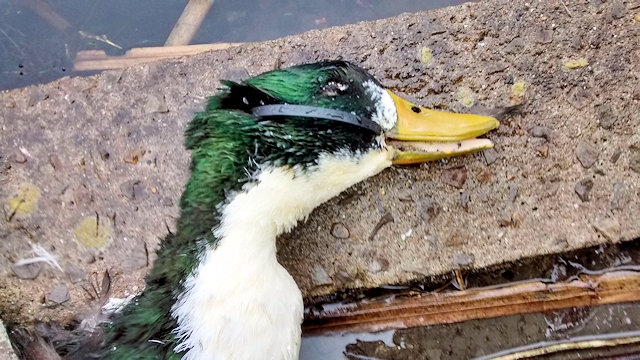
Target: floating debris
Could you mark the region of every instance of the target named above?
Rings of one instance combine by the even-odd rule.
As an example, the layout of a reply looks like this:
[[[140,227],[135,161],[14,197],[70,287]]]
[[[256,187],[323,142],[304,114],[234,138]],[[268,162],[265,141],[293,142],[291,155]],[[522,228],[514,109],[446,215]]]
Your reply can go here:
[[[85,31],[80,30],[78,32],[81,37],[101,42],[121,50],[123,49],[121,46],[115,43],[108,39],[106,35],[95,35]]]

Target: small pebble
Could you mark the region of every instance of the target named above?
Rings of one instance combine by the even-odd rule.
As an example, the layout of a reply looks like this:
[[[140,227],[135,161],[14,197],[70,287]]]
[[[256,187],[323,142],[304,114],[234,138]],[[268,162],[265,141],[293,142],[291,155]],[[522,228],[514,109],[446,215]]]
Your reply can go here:
[[[162,206],[169,207],[173,206],[173,200],[170,198],[166,196],[165,196],[161,198],[160,202]]]
[[[41,270],[41,263],[30,263],[32,264],[16,265],[12,265],[11,269],[16,276],[21,279],[35,279],[39,274]]]
[[[24,163],[27,161],[27,157],[21,151],[17,150],[15,150],[8,156],[8,160],[15,163]]]
[[[534,137],[543,138],[549,142],[552,135],[552,130],[546,127],[540,126],[533,126],[529,131],[530,135]]]
[[[461,189],[464,185],[467,179],[467,173],[466,168],[462,167],[453,168],[444,170],[442,174],[442,182],[448,185]]]
[[[55,171],[56,170],[60,170],[62,167],[62,163],[58,155],[56,154],[51,154],[49,157],[49,162]]]
[[[632,154],[629,160],[629,168],[635,172],[640,174],[640,151],[637,151],[633,154]]]
[[[480,168],[476,175],[476,179],[478,183],[482,183],[482,184],[490,182],[493,176],[493,174],[489,169],[485,168]]]
[[[43,165],[39,167],[39,171],[43,174],[45,175],[49,175],[53,173],[55,170],[55,168],[50,164],[43,164]]]
[[[483,150],[482,153],[484,158],[487,165],[490,165],[496,161],[499,157],[499,155],[497,151],[493,148],[488,148],[490,149]]]
[[[598,149],[591,144],[584,141],[580,141],[575,149],[575,153],[577,158],[584,168],[589,168],[594,165],[598,158]]]
[[[110,158],[110,154],[108,150],[104,149],[100,149],[99,151],[100,155],[101,158],[105,161],[109,159]]]
[[[331,235],[335,237],[335,238],[344,239],[349,238],[350,234],[349,230],[348,229],[344,224],[340,223],[333,223],[332,226],[331,231]]]
[[[413,231],[413,230],[411,227],[410,229],[405,232],[406,233],[401,234],[401,238],[403,241],[405,240],[412,235]]]
[[[47,300],[56,304],[62,304],[70,300],[70,295],[66,286],[62,285],[56,285],[47,296]]]
[[[373,259],[373,261],[369,263],[368,267],[368,271],[373,274],[375,274],[380,272],[385,271],[389,268],[390,263],[387,259],[379,257],[378,257]]]
[[[165,98],[164,96],[148,94],[146,98],[148,98],[146,102],[143,106],[143,110],[145,114],[160,113],[165,113],[170,112],[166,104]]]
[[[130,200],[142,200],[146,198],[147,194],[144,186],[140,180],[130,180],[121,184],[120,187],[121,193]]]
[[[425,224],[429,223],[429,221],[437,217],[442,209],[440,205],[433,199],[429,197],[425,197],[417,200],[417,215],[422,219]]]
[[[469,267],[474,263],[475,257],[472,255],[467,254],[463,253],[454,253],[453,255],[453,259],[454,267],[457,268],[465,268]]]
[[[50,96],[49,95],[44,93],[40,88],[34,87],[32,87],[27,102],[28,107],[33,107],[41,101],[46,99]]]
[[[617,122],[618,118],[613,108],[610,104],[604,104],[599,106],[597,110],[598,123],[602,128],[607,130],[612,128],[615,124]]]
[[[589,201],[590,197],[590,193],[592,189],[594,184],[592,179],[590,178],[584,178],[575,184],[574,189],[580,200],[584,202]]]
[[[538,153],[540,157],[545,158],[547,158],[549,153],[549,148],[548,144],[544,143],[546,144],[540,144],[535,147],[535,149]]]
[[[400,191],[397,195],[398,200],[401,201],[413,201],[413,195],[412,191],[408,190],[403,190],[405,191]]]
[[[513,225],[513,217],[511,212],[509,211],[503,211],[498,218],[498,223],[500,227],[505,227]]]
[[[312,270],[312,277],[313,281],[316,286],[330,285],[334,282],[332,280],[324,268],[319,266],[315,266]]]
[[[626,9],[624,4],[622,3],[624,2],[617,0],[619,1],[614,1],[613,4],[610,15],[612,20],[616,20],[620,19],[624,17],[626,13]]]
[[[553,32],[552,30],[540,29],[536,35],[536,41],[540,43],[545,44],[552,42],[553,38]]]
[[[577,109],[581,109],[588,105],[592,100],[592,96],[590,92],[585,89],[581,87],[574,87],[569,93],[567,99],[568,102]]]
[[[614,183],[613,188],[611,203],[611,208],[614,210],[621,210],[625,206],[627,202],[626,193],[626,185],[623,181]]]
[[[509,202],[513,203],[515,200],[518,194],[519,186],[516,184],[513,184],[509,185]]]
[[[620,225],[617,219],[610,219],[608,218],[600,220],[593,224],[594,228],[608,240],[614,243],[619,241],[621,236],[621,232]]]
[[[340,269],[335,275],[335,278],[338,283],[343,286],[354,282],[356,278],[357,272],[353,271],[350,272],[344,269]]]
[[[71,283],[75,284],[83,281],[87,281],[88,279],[87,273],[76,266],[72,265],[70,265],[66,267],[65,272],[71,282]]]
[[[610,159],[610,162],[614,164],[618,161],[622,153],[622,150],[618,148],[617,148],[612,155]]]
[[[469,190],[465,190],[460,196],[460,206],[466,210],[468,209],[468,207],[470,200],[470,192]]]
[[[134,165],[138,163],[146,153],[146,150],[138,147],[129,152],[123,159],[124,163],[134,164]]]

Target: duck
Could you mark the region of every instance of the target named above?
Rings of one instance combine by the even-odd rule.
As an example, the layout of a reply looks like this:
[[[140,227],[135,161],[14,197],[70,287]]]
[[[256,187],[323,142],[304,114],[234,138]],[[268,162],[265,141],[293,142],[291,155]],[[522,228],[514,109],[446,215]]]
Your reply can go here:
[[[355,184],[373,176],[391,166],[417,164],[492,148],[493,142],[478,137],[498,127],[500,122],[491,116],[442,112],[415,105],[395,94],[361,67],[344,60],[328,60],[272,70],[241,81],[222,81],[223,88],[209,99],[204,110],[195,114],[185,130],[184,145],[191,152],[190,175],[180,200],[180,215],[174,229],[160,243],[153,266],[146,278],[144,290],[95,329],[89,342],[77,341],[76,350],[65,353],[66,358],[137,359],[260,359],[291,360],[299,357],[303,313],[303,296],[294,279],[276,258],[276,238],[294,227],[318,206]]]

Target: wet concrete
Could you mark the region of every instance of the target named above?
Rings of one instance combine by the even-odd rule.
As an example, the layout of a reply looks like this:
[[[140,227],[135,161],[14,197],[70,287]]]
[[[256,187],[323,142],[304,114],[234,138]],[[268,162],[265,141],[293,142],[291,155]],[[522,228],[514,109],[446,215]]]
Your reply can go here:
[[[159,240],[171,229],[178,212],[176,204],[187,176],[188,155],[182,146],[182,132],[189,119],[219,87],[219,79],[239,80],[275,67],[340,57],[362,65],[391,89],[425,106],[462,112],[521,104],[520,112],[502,123],[501,128],[488,135],[496,145],[494,151],[416,167],[391,169],[351,189],[317,209],[306,222],[279,240],[279,257],[308,296],[410,281],[450,272],[461,253],[477,269],[539,254],[548,254],[603,243],[615,243],[640,237],[640,123],[640,30],[637,4],[622,1],[596,2],[563,5],[559,2],[484,2],[317,31],[278,40],[105,73],[90,78],[65,78],[53,83],[0,93],[0,161],[0,198],[5,215],[0,218],[0,317],[9,322],[68,320],[97,303],[83,290],[107,268],[113,273],[113,295],[121,297],[139,291]],[[21,259],[32,257],[35,243],[55,255],[63,271],[41,262],[33,279],[22,278],[11,268]],[[63,305],[51,304],[46,295],[63,284],[71,297]],[[463,169],[467,179],[457,187],[445,180],[452,169]],[[387,213],[393,217],[371,238],[372,231]],[[337,237],[331,232],[337,222],[344,228]],[[588,190],[581,184],[585,178],[593,183]]]

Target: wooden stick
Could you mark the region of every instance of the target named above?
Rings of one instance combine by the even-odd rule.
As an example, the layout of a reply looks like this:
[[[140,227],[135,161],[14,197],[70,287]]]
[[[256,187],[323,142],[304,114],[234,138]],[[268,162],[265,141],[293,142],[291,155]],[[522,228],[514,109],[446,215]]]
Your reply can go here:
[[[165,43],[165,46],[173,46],[188,45],[191,41],[201,24],[212,5],[215,0],[190,0],[185,7],[181,15]]]
[[[49,23],[53,27],[57,30],[62,32],[69,28],[73,27],[67,20],[60,15],[53,9],[49,3],[42,0],[26,0],[27,5],[39,16]]]
[[[372,332],[395,329],[460,322],[467,320],[546,311],[579,306],[591,306],[640,300],[640,273],[628,271],[616,271],[598,275],[582,275],[580,279],[565,283],[546,284],[538,281],[530,281],[510,285],[473,289],[458,292],[421,294],[409,297],[400,297],[371,302],[334,306],[329,310],[308,314],[303,325],[303,333],[312,334],[339,332]]]
[[[109,56],[102,50],[89,50],[79,51],[76,55],[73,70],[80,71],[101,70],[123,68],[142,63],[150,62],[169,58],[193,55],[207,51],[224,49],[239,45],[241,43],[220,43],[216,44],[207,44],[182,46],[160,47],[134,48],[129,50],[122,56]]]

